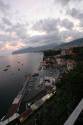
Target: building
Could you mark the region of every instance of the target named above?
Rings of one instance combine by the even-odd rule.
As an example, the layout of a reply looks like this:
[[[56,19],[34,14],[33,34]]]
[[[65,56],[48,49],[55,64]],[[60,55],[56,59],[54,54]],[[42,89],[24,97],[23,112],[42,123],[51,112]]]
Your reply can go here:
[[[63,49],[61,52],[62,57],[63,56],[70,55],[75,55],[74,51],[73,53],[73,48],[68,48],[70,49]]]
[[[67,70],[69,71],[73,70],[76,65],[76,62],[73,60],[67,60]]]
[[[66,63],[64,59],[60,57],[58,57],[57,59],[56,57],[56,61],[59,66],[63,66],[67,64]]]

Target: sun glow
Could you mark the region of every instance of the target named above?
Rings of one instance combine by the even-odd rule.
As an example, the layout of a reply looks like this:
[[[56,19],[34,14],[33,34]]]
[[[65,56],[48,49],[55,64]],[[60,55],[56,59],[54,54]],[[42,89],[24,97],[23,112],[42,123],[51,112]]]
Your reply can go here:
[[[66,40],[65,38],[66,42],[72,41],[70,40],[73,40],[73,37],[72,36],[68,36],[67,38],[66,36]]]
[[[41,32],[33,30],[29,30],[27,33],[31,36],[44,35],[46,35],[46,32]]]
[[[57,27],[60,33],[61,32],[68,30],[64,27],[61,27],[59,24]]]
[[[16,42],[12,44],[12,43],[7,42],[5,45],[2,49],[3,50],[13,51],[20,48],[25,47],[25,44],[20,41],[16,41]]]

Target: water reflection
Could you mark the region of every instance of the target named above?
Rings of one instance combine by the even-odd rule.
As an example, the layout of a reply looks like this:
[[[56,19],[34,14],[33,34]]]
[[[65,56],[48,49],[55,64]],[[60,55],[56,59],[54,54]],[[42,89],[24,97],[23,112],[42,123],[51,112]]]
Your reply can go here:
[[[0,118],[6,111],[7,113],[8,108],[10,105],[14,97],[15,97],[22,86],[24,81],[25,81],[25,78],[26,74],[31,73],[37,72],[39,66],[43,56],[41,53],[32,53],[28,54],[14,55],[13,55],[5,57],[1,57],[0,60]],[[2,71],[7,68],[8,70],[6,71]]]

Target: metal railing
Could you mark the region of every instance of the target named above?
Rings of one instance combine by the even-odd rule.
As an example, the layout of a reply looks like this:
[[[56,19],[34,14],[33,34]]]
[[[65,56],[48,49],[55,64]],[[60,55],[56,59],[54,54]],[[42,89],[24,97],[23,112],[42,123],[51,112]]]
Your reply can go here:
[[[75,109],[71,114],[64,124],[65,125],[74,125],[74,124],[78,118],[80,114],[83,110],[83,98],[79,103]]]

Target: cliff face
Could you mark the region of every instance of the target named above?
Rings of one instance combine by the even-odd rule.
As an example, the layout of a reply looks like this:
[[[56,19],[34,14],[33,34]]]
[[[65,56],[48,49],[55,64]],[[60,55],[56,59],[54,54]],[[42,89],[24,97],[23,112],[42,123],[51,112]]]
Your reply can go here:
[[[46,103],[40,111],[39,121],[43,121],[39,123],[41,123],[41,125],[52,125],[54,124],[59,125],[63,125],[66,120],[75,108],[81,99],[82,99],[83,95],[83,91],[82,93],[83,89],[83,48],[75,48],[75,51],[79,53],[76,55],[76,59],[74,56],[74,60],[76,61],[77,65],[75,69],[66,74],[64,74],[61,80],[61,81],[58,82],[56,86],[56,95],[54,95],[54,97]]]
[[[70,73],[65,75],[62,80],[58,83],[57,84],[57,90],[56,95],[55,95],[47,102],[32,116],[31,117],[31,118],[27,120],[29,121],[25,121],[29,124],[27,125],[34,125],[35,121],[35,118],[37,123],[37,124],[42,125],[63,125],[66,120],[75,108],[83,96],[83,84],[82,86],[83,80],[83,70],[81,62],[80,65],[79,63],[75,70],[70,72]]]
[[[61,80],[62,81],[57,82],[56,87],[56,94],[41,107],[31,118],[31,119],[28,120],[28,125],[34,125],[35,121],[35,118],[37,123],[37,124],[42,125],[63,125],[66,120],[75,108],[79,102],[83,97],[83,60],[82,56],[83,58],[82,52],[83,54],[83,48],[79,48],[74,50],[79,54],[75,56],[77,57],[73,59],[77,62],[77,65],[74,70],[73,70],[66,74],[64,74]]]

